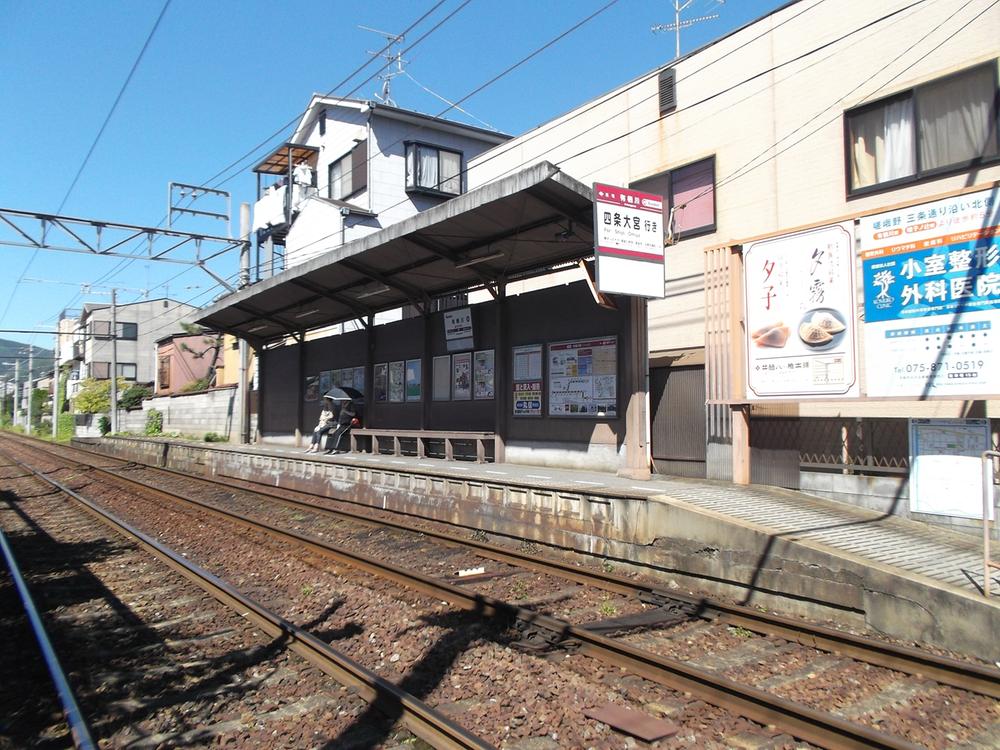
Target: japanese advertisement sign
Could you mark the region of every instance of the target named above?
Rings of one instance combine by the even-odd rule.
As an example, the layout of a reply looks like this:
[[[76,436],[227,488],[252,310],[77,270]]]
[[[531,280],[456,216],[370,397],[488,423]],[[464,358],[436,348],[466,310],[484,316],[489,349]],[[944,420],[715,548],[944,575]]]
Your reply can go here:
[[[856,357],[855,319],[854,245],[853,222],[844,222],[750,243],[744,249],[744,294],[747,343],[747,399],[752,400],[839,397],[857,397],[859,393]]]
[[[981,454],[992,447],[989,419],[910,419],[910,510],[915,512],[981,519],[983,511],[983,470]],[[991,514],[994,503],[989,503]]]
[[[389,402],[402,403],[405,399],[405,361],[389,362]]]
[[[865,307],[866,390],[868,396],[964,396],[1000,393],[1000,311],[1000,246],[997,238],[1000,210],[997,189],[976,192],[862,218],[859,225]]]
[[[663,196],[618,187],[594,183],[594,228],[597,288],[602,292],[657,298],[664,298]]]
[[[601,338],[568,341],[549,344],[549,386],[548,399],[550,416],[580,417],[597,419],[617,418],[617,337],[603,337]]]
[[[409,402],[420,401],[422,397],[422,360],[418,359],[405,360],[405,400]]]
[[[452,400],[470,400],[472,397],[472,352],[463,353],[452,355]]]
[[[494,398],[494,350],[480,350],[474,353],[474,400],[488,400]]]
[[[470,349],[474,346],[472,316],[470,307],[456,310],[448,310],[443,313],[445,332],[446,346],[448,351],[459,351],[465,349]]]
[[[512,401],[513,417],[542,417],[542,392],[543,344],[530,344],[512,348],[512,376],[513,397]]]

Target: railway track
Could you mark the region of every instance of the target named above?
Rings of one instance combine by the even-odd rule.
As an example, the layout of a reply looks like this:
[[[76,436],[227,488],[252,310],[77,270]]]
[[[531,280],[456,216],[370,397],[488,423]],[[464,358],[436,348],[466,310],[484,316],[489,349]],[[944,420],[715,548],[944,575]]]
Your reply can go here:
[[[239,506],[233,482],[216,483],[212,492],[217,502],[208,503],[162,487],[155,489],[162,501],[186,503],[249,528],[259,529],[292,543],[448,602],[453,607],[475,611],[485,616],[522,624],[522,647],[535,645],[541,651],[569,648],[676,690],[680,690],[764,724],[775,724],[796,736],[830,747],[911,747],[909,741],[725,678],[721,669],[693,668],[700,658],[688,656],[686,662],[656,653],[679,637],[685,641],[743,639],[748,632],[765,633],[770,638],[791,641],[925,677],[933,674],[938,682],[997,698],[996,670],[942,658],[750,610],[683,596],[606,572],[586,570],[561,562],[543,560],[533,551],[520,552],[425,529],[415,538],[411,522],[395,524],[391,534],[409,535],[410,541],[396,540],[398,550],[431,542],[461,551],[448,557],[450,568],[469,560],[495,560],[508,568],[470,576],[459,584],[412,571],[318,541],[316,536],[289,530],[296,525],[318,528],[309,515],[336,519],[325,536],[357,537],[359,524],[370,530],[377,521],[369,515],[316,507],[317,498],[305,498],[299,493],[269,494],[263,501],[272,508],[279,499],[292,517],[264,522],[216,503],[228,497],[230,506]],[[469,591],[470,584],[501,586],[523,581],[526,569],[618,597],[613,603],[602,599],[601,614],[616,615],[620,607],[627,614],[574,624],[545,612],[546,596],[533,589],[522,597],[534,599],[534,608],[515,605],[480,591]],[[103,461],[120,464],[118,469],[104,472],[109,481],[128,484],[137,491],[150,492],[148,483],[122,474],[156,474],[163,481],[205,488],[207,480],[142,468],[102,457]],[[746,658],[720,659],[729,666],[746,667]],[[781,648],[765,653],[776,658],[790,658]],[[424,550],[416,554],[435,558]],[[549,605],[560,598],[548,596]],[[621,635],[612,639],[601,633]],[[86,469],[91,477],[98,469]]]
[[[74,666],[74,677],[104,746],[153,747],[176,744],[202,746],[238,736],[256,746],[394,747],[420,738],[433,747],[486,749],[492,746],[406,692],[358,664],[311,633],[276,614],[60,482],[1,451],[2,458],[58,492],[33,496],[29,514],[24,490],[15,503],[6,489],[7,521],[18,527],[14,542],[40,580],[58,569],[56,583],[40,581],[38,588],[50,605],[50,620]],[[321,731],[304,718],[313,711],[330,719]],[[338,681],[333,687],[315,673],[317,669]],[[239,718],[220,721],[217,711]]]

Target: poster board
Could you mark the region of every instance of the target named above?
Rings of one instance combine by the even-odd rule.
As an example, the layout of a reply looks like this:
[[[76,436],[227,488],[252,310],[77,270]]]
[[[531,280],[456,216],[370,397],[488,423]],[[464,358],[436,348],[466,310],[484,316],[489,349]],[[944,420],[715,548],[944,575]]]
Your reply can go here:
[[[856,298],[854,273],[855,261],[853,222],[843,222],[752,242],[744,247],[744,297],[746,328],[747,378],[747,400],[792,400],[829,397],[858,397],[860,393],[856,349]]]
[[[374,402],[386,402],[388,395],[388,363],[379,363],[374,365],[373,370],[373,380]]]
[[[983,502],[983,474],[981,454],[991,448],[992,441],[988,419],[911,419],[909,424],[910,438],[910,510],[914,512],[970,518],[982,518]],[[993,503],[990,503],[991,520],[993,516]]]
[[[389,362],[389,401],[393,403],[402,403],[405,399],[405,361]]]
[[[432,399],[435,401],[449,401],[451,397],[451,355],[443,355],[432,358]]]
[[[1000,393],[1000,344],[995,339],[1000,323],[1000,247],[996,242],[1000,221],[1000,188],[970,193],[860,218],[859,229],[865,311],[865,364],[867,396],[967,397]]]
[[[543,344],[531,344],[512,347],[512,415],[516,417],[542,417],[543,369]]]
[[[550,343],[548,347],[549,382],[548,387],[548,416],[599,419],[618,418],[617,399],[617,336],[610,336]]]
[[[472,352],[452,355],[452,400],[470,400],[472,396]]]
[[[419,402],[422,398],[422,360],[418,359],[411,359],[405,361],[405,400],[408,402]]]
[[[494,349],[475,351],[473,357],[473,364],[474,388],[473,395],[475,400],[490,400],[495,398],[494,386],[495,364]]]
[[[319,375],[319,392],[321,396],[329,391],[333,384],[333,371],[322,371]]]
[[[314,375],[305,377],[304,401],[309,402],[313,402],[318,401],[320,396],[319,391],[319,375]]]

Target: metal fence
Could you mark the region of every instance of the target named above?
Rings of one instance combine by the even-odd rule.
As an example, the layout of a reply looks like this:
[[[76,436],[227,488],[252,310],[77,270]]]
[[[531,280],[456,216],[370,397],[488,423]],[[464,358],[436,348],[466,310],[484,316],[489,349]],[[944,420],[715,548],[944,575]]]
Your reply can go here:
[[[759,417],[751,419],[751,447],[775,451],[797,451],[801,470],[834,470],[846,473],[869,474],[906,474],[909,470],[909,449],[908,420],[901,418],[802,418]]]

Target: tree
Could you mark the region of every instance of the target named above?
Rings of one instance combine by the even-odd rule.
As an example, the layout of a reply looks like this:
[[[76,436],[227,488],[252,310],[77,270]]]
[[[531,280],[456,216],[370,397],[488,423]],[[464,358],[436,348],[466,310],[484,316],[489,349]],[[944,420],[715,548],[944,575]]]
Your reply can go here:
[[[185,342],[181,342],[180,346],[181,350],[191,353],[194,359],[202,359],[208,356],[209,366],[206,375],[181,389],[187,392],[207,389],[216,385],[217,362],[223,345],[223,334],[215,332],[207,331],[200,325],[181,322],[181,326],[185,333],[192,335],[203,335],[201,342],[201,348],[197,349],[191,347]]]
[[[93,378],[86,378],[72,403],[75,411],[81,413],[90,414],[107,413],[110,409],[110,380],[97,380]],[[118,378],[117,383],[119,392],[128,385],[124,378]]]
[[[122,409],[129,410],[140,408],[143,400],[150,398],[152,395],[152,389],[147,385],[135,383],[124,390],[119,400],[119,405]]]

